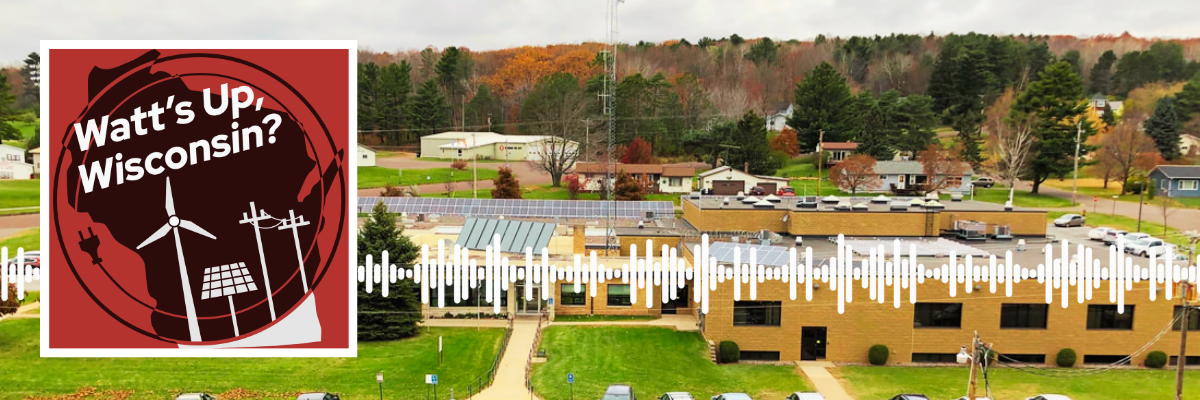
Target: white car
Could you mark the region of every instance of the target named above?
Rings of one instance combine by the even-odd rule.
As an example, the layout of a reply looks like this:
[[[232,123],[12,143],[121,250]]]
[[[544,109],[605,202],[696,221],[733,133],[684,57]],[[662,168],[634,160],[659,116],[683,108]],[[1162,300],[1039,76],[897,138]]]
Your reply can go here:
[[[1131,244],[1126,244],[1126,252],[1134,255],[1138,255],[1144,257],[1150,257],[1150,255],[1163,256],[1170,249],[1173,253],[1177,253],[1175,244],[1166,243],[1160,239],[1151,237],[1147,237]]]
[[[1132,232],[1126,234],[1123,236],[1124,244],[1124,252],[1130,253],[1130,246],[1140,240],[1144,239],[1151,238],[1151,235],[1141,232]],[[1114,245],[1116,244],[1114,241]]]
[[[1110,231],[1114,231],[1116,229],[1105,227],[1098,227],[1091,230],[1087,234],[1090,240],[1094,240],[1099,241],[1104,239],[1104,238]]]
[[[981,396],[976,396],[975,399],[978,400],[990,400],[989,398]],[[969,397],[967,396],[963,396],[956,400],[969,400]]]
[[[1058,394],[1043,394],[1035,396],[1026,398],[1025,400],[1073,400],[1067,396]]]
[[[1126,234],[1128,232],[1121,230],[1109,230],[1103,239],[1100,239],[1107,245],[1115,245],[1118,239]]]
[[[795,392],[788,396],[786,400],[826,400],[821,394],[814,392]]]

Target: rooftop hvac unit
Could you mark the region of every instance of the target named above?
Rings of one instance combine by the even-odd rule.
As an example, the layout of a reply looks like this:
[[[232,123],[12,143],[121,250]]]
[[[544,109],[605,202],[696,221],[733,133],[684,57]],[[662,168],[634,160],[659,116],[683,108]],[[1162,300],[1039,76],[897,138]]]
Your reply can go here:
[[[890,210],[901,210],[899,211],[907,210],[909,207],[909,203],[905,201],[894,201],[890,203]]]
[[[646,219],[651,219],[651,220],[656,218],[656,213],[653,211],[646,211],[646,214],[645,212]]]
[[[1011,231],[1011,226],[1007,225],[997,225],[994,229],[994,233],[993,238],[999,240],[1011,240],[1013,237]]]

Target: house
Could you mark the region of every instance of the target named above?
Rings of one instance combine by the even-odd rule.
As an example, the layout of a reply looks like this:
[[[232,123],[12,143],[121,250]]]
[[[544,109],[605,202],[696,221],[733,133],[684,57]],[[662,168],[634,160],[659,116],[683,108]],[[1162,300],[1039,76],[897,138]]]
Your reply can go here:
[[[1200,166],[1164,165],[1159,165],[1154,168],[1148,176],[1154,183],[1161,196],[1176,197],[1200,197]]]
[[[657,164],[616,164],[616,173],[624,172],[630,175],[653,192],[670,193],[690,193],[693,189],[693,178],[695,174],[695,169],[691,167]],[[598,191],[603,190],[602,184],[606,178],[607,172],[604,163],[584,162],[576,162],[575,171],[584,179],[585,191]]]
[[[780,188],[788,186],[788,179],[784,178],[751,174],[734,169],[728,166],[723,166],[701,173],[699,176],[701,189],[712,189],[714,195],[735,195],[739,192],[747,192],[754,187],[762,187],[767,193],[775,193]]]
[[[0,144],[0,179],[31,179],[34,172],[34,168],[32,164],[25,163],[24,159],[25,153],[25,149],[5,144]]]
[[[766,117],[766,129],[769,131],[781,131],[786,126],[787,118],[792,115],[794,107],[792,104],[788,104],[787,107],[775,113],[771,114]]]
[[[456,159],[469,159],[473,158],[518,161],[541,161],[545,154],[562,151],[571,152],[578,152],[578,143],[574,141],[565,141],[553,136],[527,135],[507,135],[491,132],[444,132],[421,137],[421,157]]]
[[[828,153],[828,158],[824,160],[827,165],[831,165],[836,164],[853,155],[859,144],[855,142],[826,142],[819,144],[819,149],[821,149]]]
[[[1183,156],[1193,156],[1200,155],[1200,137],[1190,134],[1182,134],[1181,137],[1180,149]]]
[[[41,171],[40,170],[40,147],[29,151],[32,157],[33,164],[33,173],[36,175],[40,175]]]
[[[358,162],[358,166],[363,167],[372,166],[376,166],[376,151],[365,146],[361,144],[357,145]]]
[[[1096,94],[1089,99],[1089,108],[1098,117],[1103,116],[1104,109],[1106,105],[1111,108],[1115,115],[1120,117],[1123,107],[1123,101],[1118,101],[1108,100],[1104,95]]]
[[[878,161],[875,165],[874,170],[880,177],[882,184],[875,191],[889,191],[893,185],[898,189],[919,189],[921,185],[926,183],[929,179],[925,174],[923,166],[919,161]],[[969,192],[971,187],[971,177],[974,173],[971,167],[966,165],[962,176],[948,177],[949,183],[941,190],[955,192]]]

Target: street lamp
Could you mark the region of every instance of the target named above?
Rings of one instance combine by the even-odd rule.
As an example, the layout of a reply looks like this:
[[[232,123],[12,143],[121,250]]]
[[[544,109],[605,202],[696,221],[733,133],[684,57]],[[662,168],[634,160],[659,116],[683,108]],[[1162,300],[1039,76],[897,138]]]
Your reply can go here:
[[[379,385],[380,396],[380,400],[384,400],[383,399],[382,385],[384,380],[382,371],[381,371],[377,373],[376,378]]]
[[[958,364],[965,364],[970,361],[973,357],[966,352],[966,346],[961,346],[960,351],[956,356],[956,360]]]

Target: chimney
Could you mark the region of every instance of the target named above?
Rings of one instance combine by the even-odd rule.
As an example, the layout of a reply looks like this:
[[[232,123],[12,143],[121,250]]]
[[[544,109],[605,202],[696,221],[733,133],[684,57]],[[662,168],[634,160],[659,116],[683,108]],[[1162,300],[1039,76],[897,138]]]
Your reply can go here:
[[[750,163],[746,162],[744,164],[744,172],[747,174],[749,174],[748,164]]]
[[[573,242],[573,250],[574,254],[584,255],[586,251],[585,225],[574,225]]]

